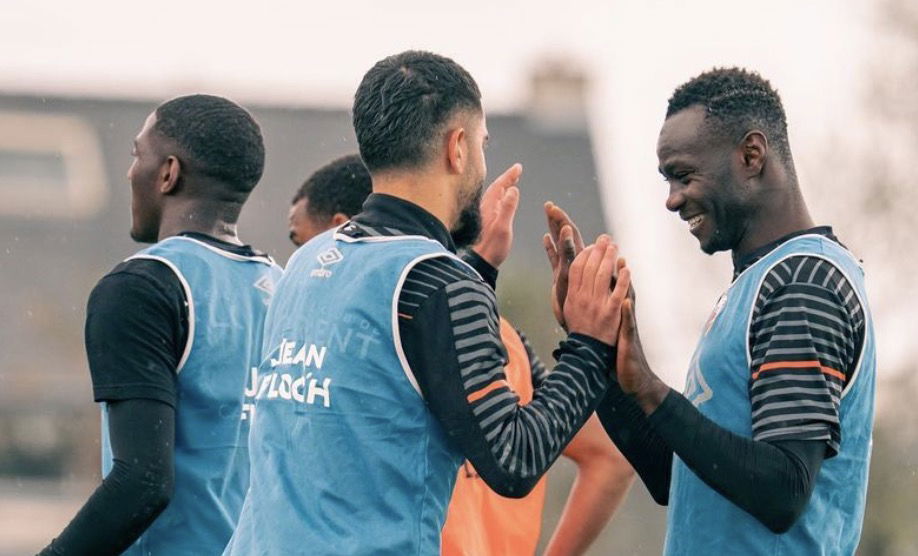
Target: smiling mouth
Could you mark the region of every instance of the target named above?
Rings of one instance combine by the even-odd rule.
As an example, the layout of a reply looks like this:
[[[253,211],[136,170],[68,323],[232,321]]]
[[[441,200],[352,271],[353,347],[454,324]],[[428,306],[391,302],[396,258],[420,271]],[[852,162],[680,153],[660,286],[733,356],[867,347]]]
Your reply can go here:
[[[687,219],[687,223],[689,227],[689,230],[693,232],[700,226],[704,219],[704,215],[697,215]]]

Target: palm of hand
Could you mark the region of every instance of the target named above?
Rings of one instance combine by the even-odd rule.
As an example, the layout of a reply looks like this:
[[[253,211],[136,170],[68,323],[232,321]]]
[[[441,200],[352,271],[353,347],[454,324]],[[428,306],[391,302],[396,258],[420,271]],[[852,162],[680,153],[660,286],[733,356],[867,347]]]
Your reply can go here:
[[[482,217],[482,231],[480,239],[473,248],[476,252],[490,264],[496,268],[507,258],[511,249],[513,240],[513,222],[519,202],[519,190],[517,186],[523,168],[518,164],[514,164],[491,184],[483,194],[480,206]]]

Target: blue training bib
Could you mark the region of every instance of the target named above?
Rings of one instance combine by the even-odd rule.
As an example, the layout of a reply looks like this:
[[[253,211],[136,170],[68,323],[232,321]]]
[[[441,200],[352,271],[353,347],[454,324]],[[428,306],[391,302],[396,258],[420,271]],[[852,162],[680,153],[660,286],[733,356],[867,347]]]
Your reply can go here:
[[[252,479],[238,527],[225,553],[235,555],[439,554],[440,532],[461,458],[425,404],[400,347],[397,312],[399,291],[410,269],[418,261],[433,257],[449,257],[473,276],[475,272],[433,240],[414,236],[376,237],[355,239],[329,231],[302,246],[290,261],[266,321],[264,356],[250,391],[254,398],[254,418],[250,439]]]
[[[220,554],[231,536],[240,512],[249,476],[247,441],[250,419],[243,406],[243,392],[246,379],[259,360],[265,314],[282,270],[267,257],[248,257],[231,253],[192,238],[175,235],[141,251],[129,259],[148,259],[160,261],[173,271],[183,286],[188,304],[188,341],[177,370],[177,391],[175,454],[175,488],[172,501],[143,534],[124,554],[170,556]],[[105,407],[103,403],[103,476],[111,471],[112,461]]]
[[[748,341],[748,329],[759,288],[768,272],[787,258],[799,255],[823,258],[842,272],[852,286],[865,313],[866,323],[865,342],[857,368],[842,393],[840,404],[841,444],[837,456],[823,462],[810,499],[801,517],[789,531],[780,535],[774,534],[754,518],[705,484],[675,455],[673,463],[665,553],[669,555],[733,554],[754,555],[849,555],[855,552],[863,523],[873,422],[876,363],[873,324],[868,307],[862,269],[852,254],[833,241],[819,235],[806,235],[792,238],[765,256],[743,272],[719,301],[696,349],[687,378],[685,396],[707,417],[728,430],[745,437],[752,437],[752,408],[748,391],[751,369]]]

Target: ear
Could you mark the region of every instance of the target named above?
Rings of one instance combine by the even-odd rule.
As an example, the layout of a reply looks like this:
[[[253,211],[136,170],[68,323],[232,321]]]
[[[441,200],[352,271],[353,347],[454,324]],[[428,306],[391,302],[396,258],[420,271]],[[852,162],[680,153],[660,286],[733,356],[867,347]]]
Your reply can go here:
[[[159,188],[161,193],[166,195],[175,193],[177,188],[181,171],[181,164],[178,158],[173,155],[169,155],[161,166],[159,177]]]
[[[752,130],[745,135],[740,143],[741,164],[746,174],[747,178],[757,177],[763,172],[768,154],[768,147],[767,138],[764,133],[758,130]]]
[[[464,128],[459,127],[451,130],[447,136],[447,158],[448,168],[452,173],[459,174],[463,174],[468,160],[467,139],[467,135]]]
[[[333,215],[331,219],[331,223],[332,227],[338,227],[351,219],[345,213],[338,212]]]

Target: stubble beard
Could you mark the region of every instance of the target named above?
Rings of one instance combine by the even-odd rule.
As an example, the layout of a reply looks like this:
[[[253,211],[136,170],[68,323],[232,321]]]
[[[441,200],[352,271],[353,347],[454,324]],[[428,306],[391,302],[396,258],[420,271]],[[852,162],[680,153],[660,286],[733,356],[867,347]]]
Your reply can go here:
[[[467,248],[476,243],[480,237],[482,226],[482,221],[480,205],[484,189],[484,181],[482,178],[479,182],[472,198],[467,201],[461,211],[457,222],[451,231],[451,237],[457,249],[462,249]]]

